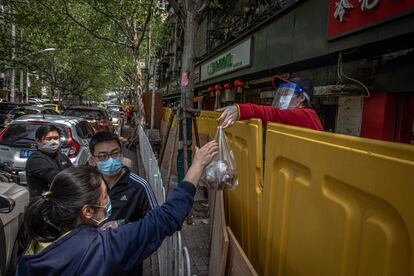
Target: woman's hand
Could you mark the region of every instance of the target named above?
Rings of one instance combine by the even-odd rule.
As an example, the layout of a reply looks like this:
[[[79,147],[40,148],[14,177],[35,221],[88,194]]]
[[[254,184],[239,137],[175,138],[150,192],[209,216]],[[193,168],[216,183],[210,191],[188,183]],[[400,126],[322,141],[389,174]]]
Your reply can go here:
[[[196,151],[193,160],[192,164],[187,173],[184,179],[184,181],[190,182],[196,186],[198,183],[205,166],[207,166],[218,152],[218,144],[214,139],[199,149],[196,146]]]
[[[216,111],[222,112],[222,113],[218,120],[222,122],[220,126],[224,129],[232,125],[237,121],[239,117],[239,113],[238,106],[234,104],[233,105],[218,109]]]

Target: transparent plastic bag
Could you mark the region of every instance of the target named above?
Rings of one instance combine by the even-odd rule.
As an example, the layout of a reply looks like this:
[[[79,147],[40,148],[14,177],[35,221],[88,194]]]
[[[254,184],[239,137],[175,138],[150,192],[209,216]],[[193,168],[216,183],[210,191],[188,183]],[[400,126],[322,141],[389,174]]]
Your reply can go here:
[[[217,155],[206,167],[203,172],[201,184],[203,186],[205,186],[210,189],[220,190],[233,188],[238,185],[238,181],[236,165],[235,159],[232,151],[227,141],[227,138],[224,131],[222,127],[218,127],[215,139],[219,145],[219,151]]]

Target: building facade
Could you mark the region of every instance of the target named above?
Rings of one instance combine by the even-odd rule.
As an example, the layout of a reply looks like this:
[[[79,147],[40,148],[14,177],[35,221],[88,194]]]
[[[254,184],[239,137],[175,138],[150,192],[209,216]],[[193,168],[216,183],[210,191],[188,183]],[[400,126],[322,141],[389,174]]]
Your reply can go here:
[[[271,84],[272,75],[281,74],[288,78],[296,76],[305,76],[313,79],[315,86],[315,97],[312,103],[323,123],[325,130],[344,134],[405,143],[413,143],[414,85],[411,81],[411,72],[414,72],[414,2],[409,0],[394,1],[388,0],[303,0],[299,1],[276,1],[272,4],[261,4],[254,1],[231,1],[220,9],[206,9],[200,16],[196,40],[196,62],[194,75],[195,99],[203,109],[212,109],[235,102],[244,103],[271,104],[274,91]],[[177,90],[165,94],[166,103],[176,101]]]

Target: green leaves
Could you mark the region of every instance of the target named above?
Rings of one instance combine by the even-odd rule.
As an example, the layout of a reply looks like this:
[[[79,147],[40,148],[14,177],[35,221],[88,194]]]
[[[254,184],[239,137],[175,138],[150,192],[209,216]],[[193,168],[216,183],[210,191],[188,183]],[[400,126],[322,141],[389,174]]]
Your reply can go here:
[[[14,21],[20,34],[17,45],[17,59],[46,48],[55,47],[57,51],[34,54],[27,58],[20,60],[19,64],[28,65],[30,69],[37,71],[42,80],[50,86],[50,92],[54,94],[59,90],[64,94],[79,95],[97,100],[110,90],[124,90],[128,92],[133,91],[141,77],[136,65],[138,61],[143,60],[147,45],[146,37],[149,24],[153,24],[152,30],[155,38],[162,25],[159,19],[149,20],[157,12],[154,0],[52,0],[14,1],[3,1],[9,10],[13,10],[14,14],[8,14],[0,34],[5,38],[0,41],[0,55],[4,61],[10,54],[10,40],[7,35],[9,25]]]

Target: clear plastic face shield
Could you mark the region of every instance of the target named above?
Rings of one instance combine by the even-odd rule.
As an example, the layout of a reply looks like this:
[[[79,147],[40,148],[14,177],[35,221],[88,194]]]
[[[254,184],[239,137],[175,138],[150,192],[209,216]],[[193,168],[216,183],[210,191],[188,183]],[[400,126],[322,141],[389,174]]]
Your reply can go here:
[[[306,99],[308,99],[307,95],[302,88],[298,85],[292,82],[284,82],[279,85],[273,100],[272,105],[272,106],[276,107],[280,109],[290,109],[298,107],[299,104],[300,106],[300,101],[299,96],[303,95]]]

